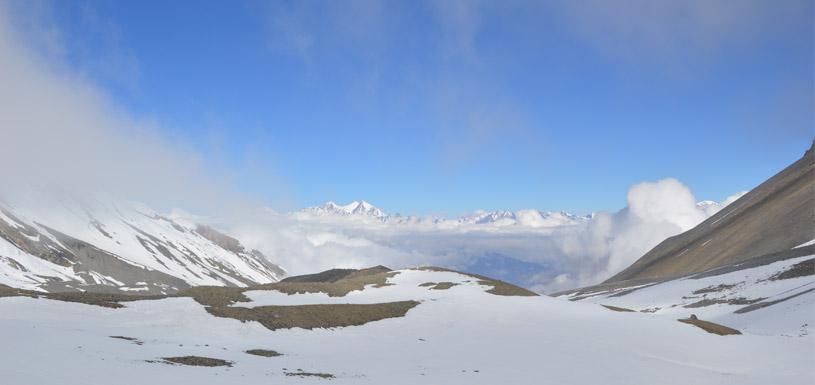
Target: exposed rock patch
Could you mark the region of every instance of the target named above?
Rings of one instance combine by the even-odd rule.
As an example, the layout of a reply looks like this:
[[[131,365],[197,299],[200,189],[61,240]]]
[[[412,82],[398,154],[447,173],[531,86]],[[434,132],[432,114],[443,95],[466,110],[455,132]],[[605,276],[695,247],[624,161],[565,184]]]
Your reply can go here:
[[[698,327],[710,333],[720,335],[741,335],[741,332],[735,329],[711,322],[698,319],[695,315],[691,315],[691,317],[683,319],[678,319],[679,322],[690,324]]]
[[[786,270],[778,273],[770,277],[769,280],[780,280],[815,275],[815,259],[810,259],[805,261],[797,263]]]
[[[111,338],[115,339],[119,339],[132,342],[133,343],[137,345],[142,345],[145,343],[144,342],[138,339],[133,337],[121,336],[108,336]]]
[[[308,372],[299,371],[295,372],[284,372],[286,376],[293,377],[314,377],[326,379],[332,379],[336,377],[332,374],[326,373],[314,373]]]
[[[610,310],[618,312],[635,312],[634,310],[626,308],[609,305],[600,305]]]
[[[688,308],[697,308],[709,306],[717,304],[743,305],[747,305],[759,302],[767,298],[760,298],[750,299],[742,297],[735,298],[728,298],[710,299],[706,298],[696,302],[682,306]]]
[[[428,282],[418,285],[421,287],[429,287],[430,290],[446,290],[454,286],[460,285],[458,283],[448,282]]]
[[[387,303],[371,304],[331,304],[284,306],[264,306],[252,308],[236,307],[207,307],[206,310],[211,314],[218,317],[231,318],[243,321],[256,321],[271,330],[295,328],[311,329],[355,326],[389,318],[402,317],[411,309],[420,303],[416,301],[400,301]]]
[[[197,356],[181,356],[179,357],[163,357],[162,360],[170,363],[182,365],[193,366],[215,367],[222,366],[231,367],[233,364],[233,362],[221,359]]]
[[[265,357],[277,357],[283,355],[273,350],[261,349],[252,349],[250,350],[245,351],[245,353],[252,355],[260,356]]]
[[[478,279],[478,284],[486,286],[492,286],[492,288],[486,291],[487,293],[504,296],[539,296],[539,294],[523,288],[498,280],[486,277],[478,274],[464,273],[450,269],[438,267],[427,266],[416,268],[419,270],[441,272],[451,272],[468,276]]]

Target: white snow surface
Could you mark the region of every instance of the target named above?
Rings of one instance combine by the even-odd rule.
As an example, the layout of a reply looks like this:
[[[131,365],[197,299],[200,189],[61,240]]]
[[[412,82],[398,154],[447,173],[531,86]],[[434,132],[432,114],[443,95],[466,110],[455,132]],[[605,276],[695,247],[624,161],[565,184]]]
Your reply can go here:
[[[812,336],[815,320],[815,276],[809,275],[794,278],[774,280],[768,279],[776,274],[790,269],[793,265],[813,259],[815,256],[811,255],[776,262],[765,265],[697,279],[692,276],[651,285],[643,285],[628,294],[617,295],[636,286],[597,293],[581,299],[581,294],[575,293],[563,297],[581,301],[616,306],[634,310],[651,312],[655,315],[670,318],[684,318],[694,314],[701,319],[718,323],[746,332],[765,335],[778,335],[794,337]],[[759,300],[764,303],[793,297],[767,307],[743,313],[734,312],[749,305],[744,302],[740,304],[725,303],[730,300]],[[698,307],[691,305],[703,300],[724,302]]]
[[[362,303],[408,299],[423,301],[401,318],[393,318],[347,328],[304,330],[299,328],[271,331],[256,323],[213,317],[190,298],[129,302],[125,308],[115,309],[23,297],[0,298],[0,376],[5,384],[164,384],[253,384],[260,383],[323,384],[655,384],[811,384],[815,378],[811,365],[815,356],[815,342],[811,335],[798,338],[760,335],[719,336],[656,314],[614,312],[592,303],[578,303],[550,297],[508,297],[489,294],[470,277],[456,274],[405,270],[389,280],[394,286],[371,288],[336,298],[307,295],[284,296],[273,292],[250,292],[251,305],[266,304]],[[190,367],[151,362],[167,356],[197,355],[234,361],[232,368]],[[284,356],[269,358],[247,355],[243,351],[257,348],[277,350]],[[418,283],[448,281],[461,283],[447,290],[429,290]],[[333,380],[285,375],[297,371],[334,374]],[[108,337],[116,335],[138,338],[143,345]]]

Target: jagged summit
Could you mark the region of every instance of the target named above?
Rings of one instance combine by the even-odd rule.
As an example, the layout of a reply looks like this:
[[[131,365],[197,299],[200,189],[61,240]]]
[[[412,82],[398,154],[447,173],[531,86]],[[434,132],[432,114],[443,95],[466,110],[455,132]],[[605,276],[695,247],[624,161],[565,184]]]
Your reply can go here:
[[[564,212],[553,212],[536,210],[532,209],[515,211],[504,210],[490,211],[479,210],[467,215],[453,218],[424,218],[413,216],[403,216],[399,214],[389,214],[368,202],[362,200],[343,205],[339,205],[333,201],[329,201],[322,205],[305,208],[294,214],[303,214],[319,216],[328,216],[354,218],[371,218],[394,224],[415,224],[419,223],[453,225],[485,225],[498,227],[515,225],[533,227],[548,227],[575,224],[590,219],[591,215],[582,216]]]
[[[362,216],[381,218],[388,216],[385,212],[368,202],[363,200],[364,201],[354,201],[346,205],[340,205],[332,201],[328,201],[324,205],[311,207],[307,208],[301,211],[321,215]]]

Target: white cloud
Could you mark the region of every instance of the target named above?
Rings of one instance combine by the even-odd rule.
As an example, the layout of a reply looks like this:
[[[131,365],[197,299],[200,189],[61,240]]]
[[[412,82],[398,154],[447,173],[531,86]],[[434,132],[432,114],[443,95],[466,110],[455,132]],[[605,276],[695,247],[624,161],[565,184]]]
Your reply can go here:
[[[757,0],[740,1],[737,6],[725,0],[652,1],[646,0],[630,0],[618,1],[588,0],[554,2],[555,10],[560,11],[568,22],[571,31],[591,46],[610,57],[640,68],[652,66],[673,71],[682,71],[685,66],[693,70],[708,66],[720,58],[722,51],[734,47],[742,48],[753,46],[776,25],[779,20],[788,20],[797,17],[796,13],[806,12],[807,6],[806,1],[790,1],[782,4]]]
[[[159,208],[180,205],[193,209],[214,208],[234,200],[237,193],[212,177],[192,149],[161,136],[156,123],[136,118],[117,106],[92,82],[71,72],[68,66],[54,65],[54,54],[31,48],[32,44],[22,35],[19,27],[21,14],[12,12],[8,3],[0,3],[0,125],[0,181],[0,193],[7,197],[30,188],[53,190],[74,195],[102,192],[147,202]],[[50,27],[45,32],[37,33],[37,23],[32,21],[24,29],[28,34],[48,36],[55,46],[59,46],[58,32]]]
[[[214,221],[215,225],[236,236],[250,247],[259,249],[294,274],[302,274],[336,267],[357,268],[381,264],[394,268],[429,264],[463,269],[479,268],[481,273],[506,274],[502,276],[543,292],[549,292],[599,282],[628,266],[647,251],[666,238],[688,230],[724,206],[715,202],[699,205],[689,188],[673,178],[640,184],[630,187],[627,207],[615,213],[596,213],[589,219],[570,221],[559,215],[545,219],[535,210],[521,210],[515,214],[517,219],[488,224],[460,223],[451,220],[435,221],[429,218],[384,222],[376,218],[356,217],[339,217],[299,214],[279,214],[266,210]],[[729,198],[722,204],[731,202],[736,198]]]

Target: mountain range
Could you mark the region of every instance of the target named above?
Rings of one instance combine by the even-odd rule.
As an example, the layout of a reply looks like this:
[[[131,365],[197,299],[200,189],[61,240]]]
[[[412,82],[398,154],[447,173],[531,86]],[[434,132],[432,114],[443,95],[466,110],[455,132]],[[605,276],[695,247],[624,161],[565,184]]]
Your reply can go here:
[[[433,217],[407,216],[399,214],[389,214],[384,210],[364,200],[358,200],[342,206],[330,200],[319,206],[308,207],[290,214],[299,219],[326,218],[344,220],[371,220],[394,224],[432,224],[444,226],[471,226],[504,227],[517,226],[535,228],[541,228],[565,226],[583,223],[593,218],[595,214],[580,215],[562,211],[546,211],[534,209],[526,209],[514,211],[504,210],[487,211],[479,210],[461,216],[449,218],[445,217]],[[704,200],[697,203],[697,207],[708,216],[713,215],[731,202],[719,202]]]

